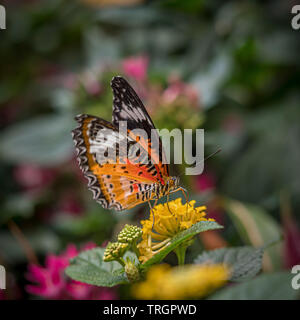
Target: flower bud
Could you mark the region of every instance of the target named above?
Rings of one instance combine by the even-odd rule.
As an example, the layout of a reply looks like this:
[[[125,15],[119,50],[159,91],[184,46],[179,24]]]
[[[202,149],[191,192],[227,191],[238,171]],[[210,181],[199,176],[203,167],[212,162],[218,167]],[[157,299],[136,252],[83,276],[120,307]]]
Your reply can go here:
[[[126,263],[125,264],[125,272],[129,281],[131,283],[139,281],[141,277],[140,278],[140,273],[138,268],[136,266],[131,260],[127,259]]]
[[[129,246],[127,243],[113,242],[109,242],[105,250],[104,254],[103,259],[105,262],[112,261],[118,259],[122,257]]]
[[[141,238],[142,234],[142,229],[136,226],[126,224],[119,234],[118,237],[118,241],[122,243],[126,243],[131,244]]]

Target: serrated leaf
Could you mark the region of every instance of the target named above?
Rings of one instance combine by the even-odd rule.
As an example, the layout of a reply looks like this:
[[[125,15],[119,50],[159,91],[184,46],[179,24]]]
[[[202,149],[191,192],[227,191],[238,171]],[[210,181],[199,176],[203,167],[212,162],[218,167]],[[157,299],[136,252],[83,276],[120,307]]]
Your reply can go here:
[[[262,260],[264,249],[262,248],[255,248],[249,246],[230,248],[223,248],[204,252],[199,255],[193,262],[197,264],[208,263],[224,263],[232,268],[232,274],[230,280],[233,281],[241,281],[249,279],[255,276],[261,269],[262,264]]]
[[[251,280],[235,285],[222,289],[208,299],[212,300],[289,300],[296,299],[299,292],[293,289],[291,285],[291,280],[293,276],[288,272],[278,272],[270,274],[263,274]]]
[[[186,240],[198,234],[198,233],[210,230],[212,230],[224,228],[216,222],[214,221],[200,221],[192,226],[192,227],[179,233],[175,236],[172,239],[167,247],[158,253],[141,265],[141,269],[145,269],[149,267],[153,264],[159,263],[172,251],[182,243]]]
[[[232,200],[227,200],[225,203],[225,208],[245,244],[254,246],[255,247],[260,247],[273,241],[281,238],[281,230],[277,222],[268,213],[258,206],[246,204]],[[281,269],[281,243],[277,243],[277,244],[265,250],[265,254],[263,258],[263,269],[269,271]]]
[[[65,271],[68,276],[75,280],[93,285],[100,286],[111,287],[115,286],[119,284],[128,283],[127,277],[124,273],[123,269],[120,264],[114,261],[112,262],[104,262],[103,260],[104,248],[95,248],[90,250],[84,251],[78,255],[78,256],[71,260],[70,265]]]

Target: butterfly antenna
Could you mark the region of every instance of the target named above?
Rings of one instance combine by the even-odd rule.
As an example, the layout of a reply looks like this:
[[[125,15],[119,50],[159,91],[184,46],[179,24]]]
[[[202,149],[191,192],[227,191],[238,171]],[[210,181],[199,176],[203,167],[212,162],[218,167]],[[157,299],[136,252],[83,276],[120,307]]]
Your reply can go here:
[[[222,149],[220,148],[218,149],[214,152],[206,157],[203,161],[205,161],[210,158],[222,151]]]
[[[216,151],[209,155],[205,158],[197,163],[196,164],[196,165],[200,163],[205,161],[214,156],[223,150],[220,148],[216,150]],[[177,176],[181,176],[185,174],[184,172],[180,174]]]

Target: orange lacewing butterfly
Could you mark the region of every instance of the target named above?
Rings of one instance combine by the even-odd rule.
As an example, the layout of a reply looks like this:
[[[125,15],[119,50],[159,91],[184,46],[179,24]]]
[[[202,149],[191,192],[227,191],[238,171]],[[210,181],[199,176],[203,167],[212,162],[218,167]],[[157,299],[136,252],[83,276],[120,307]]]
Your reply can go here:
[[[179,186],[179,178],[170,176],[161,140],[149,115],[140,99],[134,90],[124,78],[117,76],[112,79],[111,84],[113,92],[113,110],[111,123],[105,120],[95,116],[84,114],[79,115],[75,118],[79,125],[72,133],[76,148],[78,162],[81,169],[88,181],[88,188],[93,192],[93,198],[105,208],[119,211],[132,208],[139,204],[152,200],[156,200],[175,191],[184,189]],[[126,146],[136,147],[137,152],[130,152],[120,144],[121,140],[126,141]],[[147,135],[143,137],[136,134],[137,128],[145,131]],[[121,132],[121,123],[126,123],[126,130]],[[117,155],[110,159],[109,154]],[[118,151],[113,154],[112,149]],[[141,158],[148,160],[141,162]]]

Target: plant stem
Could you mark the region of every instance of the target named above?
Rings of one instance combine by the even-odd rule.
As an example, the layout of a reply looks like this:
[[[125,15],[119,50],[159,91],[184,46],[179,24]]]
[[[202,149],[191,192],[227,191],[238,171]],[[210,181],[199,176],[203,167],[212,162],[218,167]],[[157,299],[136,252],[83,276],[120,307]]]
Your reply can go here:
[[[132,248],[137,257],[138,259],[140,255],[140,253],[137,247],[136,242],[133,242],[132,244]]]
[[[32,264],[36,264],[37,265],[39,264],[38,261],[37,257],[30,243],[25,236],[22,231],[18,226],[13,220],[10,220],[8,223],[8,227],[13,236],[14,236],[19,243],[22,249],[23,249],[28,261]]]
[[[120,257],[121,258],[117,258],[116,261],[120,263],[122,267],[125,267],[125,263],[124,259]]]
[[[185,246],[180,246],[175,249],[175,252],[177,256],[178,261],[178,265],[184,265],[185,259],[186,248],[188,247]]]

